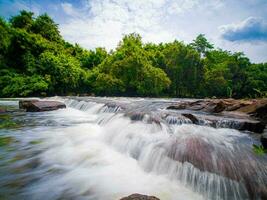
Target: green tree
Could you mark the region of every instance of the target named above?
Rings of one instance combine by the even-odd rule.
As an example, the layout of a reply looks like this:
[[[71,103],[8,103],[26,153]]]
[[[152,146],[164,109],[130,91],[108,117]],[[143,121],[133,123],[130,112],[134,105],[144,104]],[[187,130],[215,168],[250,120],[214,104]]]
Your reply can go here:
[[[45,12],[45,14],[38,16],[34,22],[33,27],[32,25],[32,30],[34,33],[42,35],[42,37],[43,37],[51,41],[56,41],[58,42],[62,40],[60,33],[58,29],[58,24],[56,24]]]
[[[168,75],[171,80],[170,90],[169,94],[173,96],[180,97],[192,96],[197,95],[203,78],[202,73],[203,75],[203,65],[199,53],[190,47],[183,44],[183,43],[176,41],[172,43],[167,44],[163,51],[164,57],[164,62],[165,64],[163,69]]]
[[[134,33],[125,36],[119,44],[115,52],[102,62],[99,66],[100,72],[104,73],[109,74],[113,77],[122,81],[125,87],[124,91],[125,91],[124,95],[136,96],[137,95],[158,95],[165,89],[169,87],[170,81],[164,71],[158,68],[153,67],[151,63],[147,57],[146,52],[143,47],[140,35]]]
[[[17,28],[22,28],[28,31],[31,29],[34,21],[33,18],[34,13],[33,12],[29,12],[24,10],[22,10],[19,15],[11,17],[10,22],[12,27]]]
[[[39,60],[38,69],[39,73],[49,77],[51,81],[52,85],[49,89],[50,92],[54,92],[58,94],[65,94],[68,92],[75,92],[75,88],[79,87],[80,80],[82,76],[83,70],[79,67],[79,63],[78,60],[73,57],[64,54],[60,54],[56,55],[50,52],[46,51],[40,55]]]
[[[199,34],[196,38],[190,45],[196,50],[203,56],[205,56],[208,51],[214,48],[213,44],[209,43],[204,34]]]
[[[92,68],[97,66],[103,62],[104,60],[108,55],[107,51],[103,48],[97,48],[93,51],[94,50],[87,51],[83,54],[80,60],[83,68],[92,69]]]

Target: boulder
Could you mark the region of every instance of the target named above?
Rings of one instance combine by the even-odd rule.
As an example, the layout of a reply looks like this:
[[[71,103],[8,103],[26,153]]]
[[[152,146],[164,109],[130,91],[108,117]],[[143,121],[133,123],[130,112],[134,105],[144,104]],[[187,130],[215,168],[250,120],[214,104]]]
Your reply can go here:
[[[241,154],[242,149],[236,148],[233,150],[229,150],[227,145],[223,145],[219,146],[218,143],[213,143],[201,137],[191,136],[193,137],[189,137],[180,139],[171,139],[166,143],[160,145],[160,148],[164,148],[168,157],[173,160],[183,163],[191,163],[194,167],[198,169],[202,172],[208,172],[219,175],[244,184],[244,185],[248,192],[251,199],[258,199],[255,197],[263,197],[261,199],[265,199],[266,195],[266,183],[262,180],[266,180],[267,176],[258,169],[264,168],[264,163],[257,162],[257,157],[245,156]],[[197,176],[196,177],[194,173],[189,175],[194,184],[200,184],[203,180],[203,176]],[[187,180],[190,181],[190,178]]]
[[[121,198],[120,200],[160,200],[160,199],[154,196],[150,196],[139,194],[135,193],[137,194],[133,194],[129,196]]]
[[[37,112],[50,111],[59,109],[64,108],[66,108],[66,105],[64,103],[56,101],[48,101],[30,100],[21,100],[19,103],[20,110],[21,109],[25,109],[27,113],[28,112]]]
[[[21,109],[25,109],[30,106],[33,102],[36,102],[40,100],[36,99],[28,99],[26,100],[20,100],[19,103],[19,108]]]

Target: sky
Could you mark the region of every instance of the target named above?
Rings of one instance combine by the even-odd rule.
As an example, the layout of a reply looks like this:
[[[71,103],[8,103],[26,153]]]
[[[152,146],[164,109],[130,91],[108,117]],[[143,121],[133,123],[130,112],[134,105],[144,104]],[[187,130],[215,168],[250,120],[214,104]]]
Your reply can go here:
[[[115,48],[124,35],[134,32],[139,33],[142,37],[144,42],[170,42],[176,39],[188,43],[195,39],[198,34],[205,34],[208,40],[217,47],[234,52],[239,51],[243,52],[249,57],[252,62],[267,62],[267,0],[72,0],[0,0],[0,15],[8,20],[12,16],[18,14],[20,10],[31,10],[37,16],[46,12],[50,15],[59,26],[60,32],[66,40],[72,43],[77,43],[83,47],[89,49],[93,49],[97,47],[104,47],[109,50]]]

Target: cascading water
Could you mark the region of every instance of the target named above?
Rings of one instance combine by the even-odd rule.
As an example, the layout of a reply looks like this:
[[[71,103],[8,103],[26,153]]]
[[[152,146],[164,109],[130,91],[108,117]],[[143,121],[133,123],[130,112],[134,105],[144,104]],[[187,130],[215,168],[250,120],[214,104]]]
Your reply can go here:
[[[265,199],[267,187],[267,156],[257,156],[252,150],[252,144],[257,143],[251,136],[236,130],[222,127],[239,126],[226,121],[222,121],[213,127],[208,121],[200,121],[198,126],[178,112],[164,110],[172,101],[153,99],[115,98],[79,98],[73,99],[68,98],[62,99],[69,108],[52,112],[15,114],[14,118],[18,123],[22,121],[24,125],[20,129],[3,130],[0,135],[8,135],[15,138],[16,151],[3,150],[8,156],[0,164],[2,180],[0,180],[0,196],[4,194],[15,199],[21,198],[28,199],[70,199],[115,200],[133,193],[141,193],[156,196],[162,200],[207,199],[214,200]],[[19,157],[15,162],[4,163]],[[15,189],[11,187],[15,183]]]

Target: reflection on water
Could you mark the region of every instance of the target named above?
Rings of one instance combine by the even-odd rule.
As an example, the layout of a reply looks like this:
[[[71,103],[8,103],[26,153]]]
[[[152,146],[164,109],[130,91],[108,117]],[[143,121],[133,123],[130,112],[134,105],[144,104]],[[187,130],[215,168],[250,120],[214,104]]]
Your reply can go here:
[[[8,118],[17,126],[3,127],[0,131],[0,196],[6,199],[71,199],[114,200],[133,193],[141,193],[156,196],[163,200],[206,199],[260,199],[266,188],[267,181],[266,156],[258,156],[252,153],[251,147],[253,143],[258,143],[248,135],[232,129],[216,129],[211,127],[191,125],[187,120],[175,122],[171,117],[166,117],[166,112],[163,108],[171,102],[166,100],[121,98],[116,99],[100,98],[93,98],[81,101],[66,99],[67,109],[38,113],[26,113],[19,111],[10,112]],[[18,101],[0,101],[0,105],[8,105],[17,110]]]

